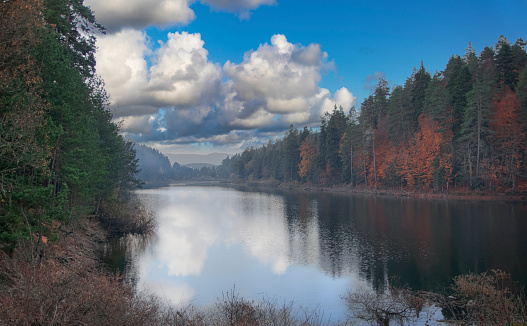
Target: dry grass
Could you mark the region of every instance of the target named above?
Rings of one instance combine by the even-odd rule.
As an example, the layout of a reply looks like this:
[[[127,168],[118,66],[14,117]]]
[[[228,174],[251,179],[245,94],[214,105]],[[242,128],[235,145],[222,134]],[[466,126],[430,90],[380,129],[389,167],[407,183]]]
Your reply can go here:
[[[418,323],[427,325],[431,322],[431,315],[432,311],[424,308],[433,307],[434,303],[430,298],[430,294],[423,292],[417,292],[405,287],[396,287],[391,286],[383,293],[378,292],[368,289],[364,289],[354,292],[350,292],[343,298],[346,302],[350,314],[349,319],[357,322],[359,321],[364,322],[370,325],[378,325],[387,326],[394,323],[402,325],[406,325]]]
[[[323,316],[317,311],[305,311],[291,303],[281,305],[270,299],[263,299],[259,301],[246,300],[235,293],[235,290],[231,290],[218,299],[215,305],[209,308],[199,307],[191,305],[178,309],[172,308],[167,309],[163,319],[164,325],[185,326],[207,326],[211,325],[216,326],[314,326],[329,325],[329,322],[323,320]]]
[[[38,261],[24,260],[9,257],[1,252],[0,257],[0,325],[143,325],[156,324],[160,305],[156,298],[151,296],[136,297],[129,285],[121,283],[119,277],[108,275],[98,270],[90,263],[86,263],[89,259],[80,262],[55,255],[55,250],[49,250],[48,254],[53,256]]]
[[[527,304],[524,291],[515,289],[515,285],[511,280],[509,274],[499,270],[492,270],[479,274],[471,274],[459,276],[455,278],[450,295],[442,298],[440,303],[443,308],[443,313],[447,318],[456,323],[484,325],[527,325]]]

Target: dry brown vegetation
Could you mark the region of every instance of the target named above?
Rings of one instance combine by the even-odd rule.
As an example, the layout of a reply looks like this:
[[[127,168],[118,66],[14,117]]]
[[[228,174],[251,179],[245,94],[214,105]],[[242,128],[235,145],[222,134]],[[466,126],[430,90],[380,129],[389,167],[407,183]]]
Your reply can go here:
[[[100,219],[105,229],[109,231],[111,235],[118,236],[126,234],[135,234],[148,235],[154,232],[157,224],[153,213],[147,210],[143,205],[139,203],[138,199],[133,199],[128,203],[124,204],[119,202],[107,202],[102,205],[100,216]]]
[[[527,304],[523,289],[517,289],[515,284],[511,280],[509,274],[499,270],[492,270],[479,274],[474,274],[462,275],[455,278],[451,294],[442,298],[443,314],[450,320],[456,323],[483,325],[527,325]]]
[[[0,251],[0,325],[144,325],[156,323],[161,305],[154,296],[135,296],[131,287],[121,282],[118,276],[110,275],[103,270],[98,262],[97,243],[104,241],[105,236],[96,222],[78,223],[78,228],[72,232],[64,233],[62,238],[54,244],[36,246],[33,240],[21,243],[11,257]]]
[[[415,292],[408,288],[389,286],[384,293],[378,292],[371,290],[361,290],[354,292],[350,292],[343,298],[346,302],[350,314],[348,319],[352,320],[365,322],[371,325],[389,326],[391,321],[403,325],[410,323],[418,323],[429,325],[433,311],[425,308],[434,306],[434,301],[429,293],[423,292]]]

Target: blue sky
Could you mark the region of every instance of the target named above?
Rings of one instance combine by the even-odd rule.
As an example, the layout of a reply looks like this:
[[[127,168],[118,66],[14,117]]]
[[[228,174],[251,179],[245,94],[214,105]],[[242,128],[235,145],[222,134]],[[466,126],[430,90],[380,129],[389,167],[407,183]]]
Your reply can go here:
[[[116,119],[123,122],[123,131],[135,140],[157,148],[165,153],[183,153],[238,152],[249,146],[259,146],[282,136],[291,123],[299,128],[317,126],[324,111],[332,109],[334,105],[341,105],[347,110],[354,104],[357,108],[382,76],[391,86],[403,83],[422,62],[430,73],[443,70],[450,57],[455,54],[463,55],[470,41],[478,54],[486,45],[493,46],[502,33],[513,44],[520,35],[525,38],[527,1],[343,1],[203,0],[199,2],[186,0],[107,0],[85,0],[101,23],[109,27],[109,33],[98,40],[97,71],[105,80]]]

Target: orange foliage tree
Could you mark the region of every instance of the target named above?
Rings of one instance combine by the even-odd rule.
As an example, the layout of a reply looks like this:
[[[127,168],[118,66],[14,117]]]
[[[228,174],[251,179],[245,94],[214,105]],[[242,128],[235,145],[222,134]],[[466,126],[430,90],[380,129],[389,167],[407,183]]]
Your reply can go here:
[[[309,136],[301,143],[300,148],[300,156],[301,160],[298,167],[299,168],[298,173],[301,178],[306,178],[313,165],[317,153],[313,138]]]
[[[378,128],[375,132],[375,147],[376,169],[377,175],[382,185],[383,181],[391,178],[390,173],[394,173],[396,171],[390,171],[390,167],[393,166],[396,157],[396,153],[397,149],[393,145],[389,137],[388,124],[385,118],[379,123]],[[374,174],[373,167],[370,166],[370,175]]]
[[[493,160],[493,168],[496,180],[500,183],[508,183],[514,190],[520,169],[523,163],[521,159],[521,152],[525,150],[525,143],[522,141],[525,137],[519,118],[518,111],[521,107],[514,91],[507,87],[502,90],[501,96],[497,97],[494,102],[495,111],[494,112],[494,119],[490,122],[490,126],[494,133]]]
[[[443,133],[439,132],[439,128],[438,123],[426,115],[422,114],[418,119],[419,130],[409,145],[408,151],[407,180],[410,185],[415,185],[416,188],[432,188],[435,173],[440,170],[444,171],[441,179],[447,183],[451,176],[452,168],[450,161],[451,154],[445,153],[444,148],[447,141]]]

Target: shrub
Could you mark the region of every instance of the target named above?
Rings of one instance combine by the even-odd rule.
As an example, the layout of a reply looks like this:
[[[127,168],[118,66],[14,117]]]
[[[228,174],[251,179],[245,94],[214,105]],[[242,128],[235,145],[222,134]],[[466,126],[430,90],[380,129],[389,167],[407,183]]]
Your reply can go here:
[[[155,229],[157,224],[155,217],[152,212],[150,212],[137,200],[130,200],[130,203],[123,203],[114,201],[105,203],[101,206],[100,218],[102,223],[113,235],[120,236],[126,234],[138,234],[147,235],[152,233]]]
[[[473,323],[479,325],[506,325],[525,324],[527,320],[525,295],[523,291],[514,290],[514,284],[511,282],[510,275],[500,270],[492,270],[479,274],[474,274],[462,275],[455,278],[450,295],[443,299],[442,306],[445,317],[457,322]]]
[[[371,325],[376,325],[387,326],[394,322],[405,325],[412,321],[415,322],[419,321],[420,315],[424,308],[433,305],[428,294],[424,292],[415,292],[405,287],[399,287],[389,286],[387,290],[383,293],[368,289],[361,289],[355,292],[349,292],[343,298],[346,302],[350,315],[350,320],[354,320],[358,319],[366,322]],[[428,310],[424,319],[429,320]]]

